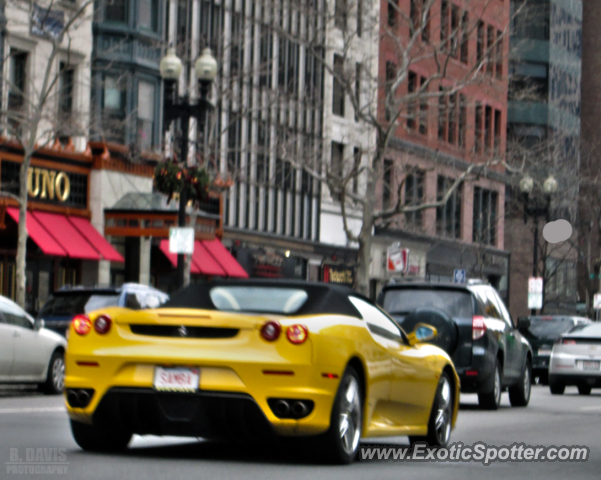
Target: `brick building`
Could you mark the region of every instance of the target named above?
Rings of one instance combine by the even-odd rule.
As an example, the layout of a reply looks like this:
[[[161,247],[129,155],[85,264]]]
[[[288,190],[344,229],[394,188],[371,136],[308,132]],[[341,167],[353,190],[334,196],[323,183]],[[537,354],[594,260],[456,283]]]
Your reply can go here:
[[[444,1],[436,2],[429,13],[429,21],[415,50],[426,49],[428,45],[442,46],[455,31],[462,40],[453,48],[445,77],[432,81],[415,105],[408,105],[389,144],[380,184],[381,206],[391,205],[396,202],[400,184],[404,181],[401,192],[403,202],[413,204],[432,202],[442,198],[454,180],[473,163],[483,163],[502,158],[506,143],[508,40],[504,35],[509,17],[509,2],[500,0],[471,2],[465,11],[463,2]],[[387,246],[396,240],[410,250],[407,275],[451,278],[454,269],[466,269],[469,277],[485,277],[506,295],[509,254],[504,248],[504,196],[503,170],[498,164],[485,169],[477,180],[466,182],[452,195],[445,206],[416,212],[397,219],[386,229],[377,229],[372,262],[372,287],[374,291],[390,276],[384,267]],[[383,1],[381,9],[382,40],[380,46],[380,78],[394,77],[399,61],[395,38],[385,33],[395,29],[394,15],[401,15]],[[399,95],[417,91],[437,72],[436,60],[431,56],[410,64],[405,83],[400,87]],[[421,3],[414,0],[399,0],[398,7],[409,18],[413,18]],[[410,36],[409,25],[401,23],[394,34],[401,38]],[[457,89],[449,94],[435,94],[442,88]]]

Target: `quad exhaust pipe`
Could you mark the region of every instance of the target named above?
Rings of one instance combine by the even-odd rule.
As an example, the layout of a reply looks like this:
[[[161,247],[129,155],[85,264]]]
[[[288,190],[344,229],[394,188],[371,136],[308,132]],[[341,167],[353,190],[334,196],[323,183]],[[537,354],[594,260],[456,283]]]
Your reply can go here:
[[[91,400],[91,397],[95,390],[89,389],[67,389],[67,400],[70,406],[76,408],[84,408],[88,406]]]
[[[314,402],[310,400],[286,399],[275,399],[268,399],[268,403],[272,411],[278,418],[295,419],[300,419],[309,415],[312,411],[314,406]]]

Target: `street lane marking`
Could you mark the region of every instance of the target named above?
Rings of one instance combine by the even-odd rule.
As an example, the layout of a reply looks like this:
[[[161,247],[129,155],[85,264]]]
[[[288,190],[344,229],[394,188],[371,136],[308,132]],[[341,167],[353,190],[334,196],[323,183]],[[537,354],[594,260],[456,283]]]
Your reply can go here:
[[[66,412],[66,407],[39,407],[33,408],[14,408],[0,409],[0,414],[23,413],[32,413],[61,412]]]
[[[590,406],[586,407],[581,407],[580,410],[585,411],[601,410],[601,406]]]

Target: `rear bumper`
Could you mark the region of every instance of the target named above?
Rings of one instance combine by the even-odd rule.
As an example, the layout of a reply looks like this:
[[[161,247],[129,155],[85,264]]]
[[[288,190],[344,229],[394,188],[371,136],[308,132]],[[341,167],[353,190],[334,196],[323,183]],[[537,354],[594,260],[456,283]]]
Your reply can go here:
[[[472,362],[469,367],[457,368],[457,372],[461,383],[461,392],[466,393],[481,393],[491,391],[494,385],[494,367],[496,364],[496,358],[493,353],[483,347],[474,346],[472,350]]]
[[[568,386],[572,386],[585,385],[590,386],[596,388],[601,388],[601,375],[579,374],[550,374],[549,379],[551,383],[559,383]]]
[[[258,405],[250,395],[242,393],[224,392],[173,393],[159,392],[152,389],[115,387],[106,392],[95,411],[92,418],[94,424],[109,425],[114,428],[141,434],[180,436],[192,436],[216,439],[227,438],[246,438],[271,437],[274,433],[272,426]]]

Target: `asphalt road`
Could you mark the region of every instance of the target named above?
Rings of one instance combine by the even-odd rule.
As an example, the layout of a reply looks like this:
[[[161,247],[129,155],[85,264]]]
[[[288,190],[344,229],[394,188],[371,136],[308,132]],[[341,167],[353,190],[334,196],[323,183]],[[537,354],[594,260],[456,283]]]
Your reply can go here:
[[[476,395],[464,395],[457,425],[451,440],[470,445],[480,441],[489,445],[506,446],[519,442],[534,446],[584,445],[590,448],[589,461],[576,463],[534,463],[516,462],[496,463],[486,466],[480,463],[432,462],[427,463],[359,461],[349,466],[330,466],[317,463],[294,452],[276,454],[259,446],[237,449],[225,445],[191,439],[135,437],[127,452],[119,455],[92,454],[81,451],[72,440],[62,397],[46,397],[28,390],[0,389],[0,479],[51,478],[84,480],[103,479],[117,480],[134,479],[270,479],[385,479],[517,479],[601,479],[601,390],[594,390],[589,397],[579,396],[575,388],[567,388],[564,396],[551,396],[547,387],[535,386],[529,408],[511,408],[505,393],[501,410],[494,413],[478,410]],[[67,466],[67,473],[25,473],[24,465]],[[363,444],[407,445],[406,437],[366,440]]]

